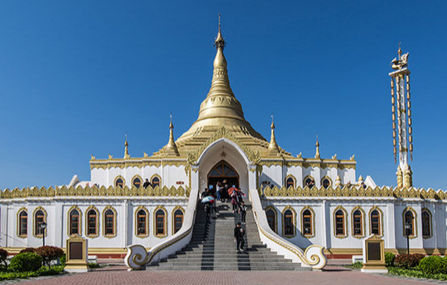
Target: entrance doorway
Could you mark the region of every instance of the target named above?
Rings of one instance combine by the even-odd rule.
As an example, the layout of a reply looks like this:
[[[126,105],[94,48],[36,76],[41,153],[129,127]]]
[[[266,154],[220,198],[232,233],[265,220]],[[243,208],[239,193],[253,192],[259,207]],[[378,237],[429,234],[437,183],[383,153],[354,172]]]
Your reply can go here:
[[[226,162],[227,161],[222,160],[213,167],[210,171],[208,175],[208,188],[211,189],[215,190],[217,182],[220,181],[222,184],[224,180],[226,180],[229,187],[239,187],[239,176],[238,174],[231,165]]]

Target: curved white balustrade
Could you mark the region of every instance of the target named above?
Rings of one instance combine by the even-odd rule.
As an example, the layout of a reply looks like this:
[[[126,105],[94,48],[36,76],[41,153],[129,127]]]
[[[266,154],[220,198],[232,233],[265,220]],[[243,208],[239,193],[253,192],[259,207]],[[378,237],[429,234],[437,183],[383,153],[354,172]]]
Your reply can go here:
[[[297,263],[301,263],[301,266],[306,267],[312,267],[313,270],[318,270],[322,268],[326,265],[327,261],[326,257],[323,252],[324,248],[317,245],[310,245],[303,253],[303,250],[294,244],[286,240],[274,232],[269,225],[264,211],[261,202],[257,189],[250,189],[250,195],[252,202],[252,208],[255,220],[258,227],[261,240],[263,242],[271,249],[276,252]]]
[[[188,245],[191,240],[198,200],[198,189],[191,189],[190,197],[186,211],[184,221],[181,229],[174,235],[162,241],[147,251],[145,247],[138,244],[128,246],[128,252],[124,260],[126,265],[129,267],[129,270],[138,270],[144,268],[146,264],[159,261],[161,259],[173,254]]]

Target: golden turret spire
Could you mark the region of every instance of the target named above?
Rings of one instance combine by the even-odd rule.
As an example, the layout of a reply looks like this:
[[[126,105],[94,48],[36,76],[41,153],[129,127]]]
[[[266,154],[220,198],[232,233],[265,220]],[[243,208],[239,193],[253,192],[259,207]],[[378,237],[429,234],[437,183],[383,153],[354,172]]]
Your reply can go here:
[[[166,146],[167,154],[170,155],[174,155],[179,156],[179,154],[174,138],[173,131],[174,127],[172,121],[172,113],[170,116],[170,126],[169,124],[170,134],[168,143]]]
[[[124,158],[130,158],[130,156],[128,152],[128,147],[129,145],[127,139],[127,132],[125,135],[125,142],[124,146],[125,144],[125,149]]]
[[[253,129],[249,122],[245,120],[241,104],[235,96],[230,86],[227,67],[227,62],[223,52],[226,45],[222,32],[219,14],[219,26],[217,35],[214,42],[216,49],[216,53],[213,65],[213,75],[210,89],[206,97],[201,104],[198,118],[193,124],[190,129],[179,138],[177,142],[183,141],[191,138],[195,136],[199,133],[214,132],[223,128],[234,130],[241,130],[247,135],[266,141],[262,136]]]
[[[320,154],[319,147],[320,145],[318,140],[318,136],[317,134],[316,145],[316,151],[315,158],[320,159]]]
[[[272,153],[276,153],[279,152],[279,148],[276,141],[275,135],[275,131],[274,118],[272,114],[271,116],[272,120],[271,129],[271,137],[268,149],[270,150],[268,151]]]

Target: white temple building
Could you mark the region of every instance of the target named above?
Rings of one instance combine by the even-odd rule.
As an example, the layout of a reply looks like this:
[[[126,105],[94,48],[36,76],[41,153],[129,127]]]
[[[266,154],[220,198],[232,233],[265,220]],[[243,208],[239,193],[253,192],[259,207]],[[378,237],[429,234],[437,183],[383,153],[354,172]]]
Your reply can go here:
[[[314,157],[305,158],[298,154],[292,154],[279,146],[275,137],[275,126],[272,119],[270,139],[266,139],[252,127],[245,117],[241,106],[230,86],[224,50],[225,44],[220,28],[215,43],[217,49],[210,91],[201,104],[197,120],[178,139],[174,139],[172,120],[168,144],[151,155],[144,153],[144,157],[129,157],[127,139],[123,158],[100,159],[93,156],[90,161],[91,180],[80,182],[75,176],[69,186],[44,188],[5,189],[1,193],[1,246],[11,252],[15,253],[26,247],[39,247],[45,234],[46,243],[64,248],[67,237],[76,234],[88,239],[89,253],[104,257],[124,257],[129,250],[130,256],[134,244],[135,252],[150,251],[144,262],[165,256],[188,244],[193,228],[198,198],[203,190],[225,179],[230,184],[241,188],[250,200],[261,239],[268,247],[306,266],[317,268],[324,266],[326,258],[345,258],[362,254],[362,239],[374,234],[384,238],[386,251],[404,253],[407,249],[407,233],[412,253],[445,254],[447,238],[447,195],[442,191],[418,189],[413,188],[408,156],[412,151],[410,90],[409,86],[408,56],[399,51],[399,57],[393,61],[394,71],[390,73],[391,79],[395,144],[395,153],[399,158],[397,187],[377,187],[371,176],[364,179],[356,175],[356,162],[355,158],[320,157],[318,140]],[[143,261],[128,261],[130,267],[138,267]],[[152,186],[145,188],[143,184],[147,178]],[[46,231],[41,228],[43,221],[48,225]]]

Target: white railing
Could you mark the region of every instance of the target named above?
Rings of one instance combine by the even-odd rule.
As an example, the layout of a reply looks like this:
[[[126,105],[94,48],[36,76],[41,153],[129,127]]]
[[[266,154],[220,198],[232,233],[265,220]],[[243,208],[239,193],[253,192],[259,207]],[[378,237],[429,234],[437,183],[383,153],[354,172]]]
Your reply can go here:
[[[136,270],[143,269],[148,264],[160,261],[160,259],[165,258],[172,254],[173,254],[188,245],[191,239],[193,230],[198,199],[198,189],[191,189],[190,197],[181,229],[174,235],[162,241],[147,251],[145,247],[139,244],[136,244],[128,246],[128,252],[124,260],[126,265],[129,267],[129,270]]]
[[[301,266],[306,267],[312,267],[313,270],[318,270],[322,268],[326,265],[327,260],[324,254],[324,249],[322,246],[314,245],[307,247],[305,251],[304,251],[296,245],[286,240],[274,232],[269,225],[263,208],[261,202],[258,191],[255,189],[250,189],[250,195],[252,202],[253,215],[258,227],[261,241],[274,251],[290,259],[296,263],[301,263]]]

